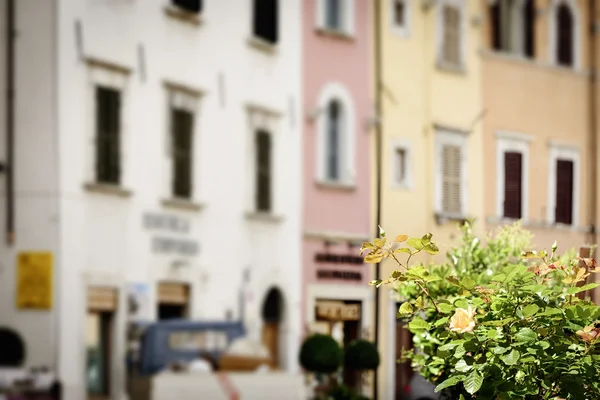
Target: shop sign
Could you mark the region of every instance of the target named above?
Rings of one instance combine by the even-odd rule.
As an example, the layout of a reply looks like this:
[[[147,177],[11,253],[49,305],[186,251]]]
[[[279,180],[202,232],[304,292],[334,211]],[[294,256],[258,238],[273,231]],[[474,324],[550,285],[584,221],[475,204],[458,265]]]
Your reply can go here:
[[[49,252],[20,252],[17,257],[17,288],[16,305],[18,309],[27,309],[50,310],[52,307],[53,293],[53,255]]]
[[[325,270],[324,270],[317,270],[317,278],[322,279],[337,279],[349,281],[362,281],[362,275],[360,272],[352,271]]]
[[[151,241],[152,252],[164,254],[173,254],[183,256],[196,256],[199,251],[199,242],[188,238],[174,237],[171,235],[188,235],[190,231],[190,224],[188,219],[173,215],[157,213],[147,213],[143,215],[143,226],[148,230],[161,232],[161,234],[153,237]],[[167,234],[170,236],[165,236]]]
[[[341,303],[339,304],[317,304],[317,318],[338,321],[355,321],[360,319],[360,304],[345,304]]]
[[[362,257],[358,256],[350,255],[337,254],[327,253],[316,253],[314,258],[315,262],[322,263],[347,264],[356,265],[360,265],[360,266],[364,265],[364,261]]]
[[[127,284],[127,299],[128,319],[131,321],[142,321],[150,319],[151,313],[150,284],[134,282]]]

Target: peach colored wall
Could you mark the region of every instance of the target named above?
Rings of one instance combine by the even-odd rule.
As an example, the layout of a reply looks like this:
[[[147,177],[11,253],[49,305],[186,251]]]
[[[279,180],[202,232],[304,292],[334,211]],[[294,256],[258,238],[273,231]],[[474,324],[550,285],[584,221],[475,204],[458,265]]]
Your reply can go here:
[[[484,144],[486,176],[491,178],[485,180],[485,209],[489,230],[497,225],[497,188],[496,151],[497,143],[496,132],[503,131],[523,133],[535,137],[529,146],[529,199],[526,205],[529,217],[523,225],[534,233],[536,246],[549,247],[556,239],[563,250],[573,247],[577,248],[586,243],[586,227],[591,223],[589,211],[589,173],[590,163],[588,151],[589,145],[589,83],[587,71],[589,37],[587,27],[587,1],[576,0],[581,23],[577,27],[581,36],[580,46],[581,68],[577,70],[551,66],[549,50],[549,13],[542,13],[536,20],[535,60],[527,60],[517,56],[495,53],[488,50],[483,50],[482,67],[482,86],[486,115],[484,121],[485,140]],[[578,148],[580,156],[580,186],[579,217],[573,229],[552,227],[547,224],[549,153],[550,140]],[[548,10],[549,0],[537,0],[537,7],[543,10]],[[486,23],[485,33],[489,35],[489,22]],[[489,37],[483,41],[489,45]]]

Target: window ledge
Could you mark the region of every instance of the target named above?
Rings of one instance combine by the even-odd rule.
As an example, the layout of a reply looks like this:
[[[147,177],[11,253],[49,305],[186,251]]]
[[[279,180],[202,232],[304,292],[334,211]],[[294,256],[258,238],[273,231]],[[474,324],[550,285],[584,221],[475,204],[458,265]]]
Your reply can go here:
[[[275,54],[279,51],[276,43],[272,43],[264,39],[255,36],[251,36],[246,40],[249,46],[269,54]]]
[[[465,65],[463,63],[457,64],[451,63],[444,61],[439,61],[437,62],[436,67],[440,70],[446,72],[463,75],[466,75],[467,73]]]
[[[341,190],[346,191],[352,191],[356,190],[356,184],[352,182],[326,181],[328,180],[318,180],[316,183],[318,187],[325,189]]]
[[[391,188],[395,190],[410,191],[413,189],[412,184],[409,183],[405,183],[393,182],[391,186]]]
[[[94,182],[89,182],[84,184],[84,189],[89,192],[102,194],[111,195],[119,197],[128,197],[132,196],[132,191],[121,187],[115,184],[102,183]]]
[[[438,225],[442,225],[448,222],[458,222],[463,223],[467,222],[470,218],[463,214],[452,213],[440,212],[436,212],[434,215],[436,222]]]
[[[245,214],[245,218],[249,220],[276,223],[280,222],[284,219],[282,216],[273,214],[269,212],[253,211],[246,211]]]
[[[161,200],[162,206],[169,208],[187,211],[197,212],[202,210],[204,208],[204,204],[194,202],[188,199],[180,198],[169,198]]]
[[[195,26],[200,26],[203,22],[203,20],[200,13],[196,13],[183,10],[174,6],[169,5],[164,8],[165,13],[168,17],[187,23],[191,24]]]
[[[340,30],[323,27],[318,27],[320,28],[316,28],[316,31],[318,35],[330,37],[347,41],[355,41],[355,36],[347,32]]]
[[[537,220],[525,220],[521,219],[523,227],[528,228],[553,229],[551,230],[567,231],[585,233],[590,233],[591,231],[590,227],[573,225],[569,225],[561,223],[553,223],[545,221]],[[518,219],[500,218],[496,216],[486,217],[486,222],[492,224],[496,224],[513,223],[519,221]]]

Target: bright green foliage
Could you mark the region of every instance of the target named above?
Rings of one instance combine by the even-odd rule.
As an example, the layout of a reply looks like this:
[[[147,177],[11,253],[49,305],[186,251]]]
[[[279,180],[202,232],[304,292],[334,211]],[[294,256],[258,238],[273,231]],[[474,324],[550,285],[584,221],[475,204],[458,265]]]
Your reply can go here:
[[[300,365],[306,370],[311,372],[329,374],[337,371],[341,366],[343,362],[343,351],[337,342],[330,335],[314,334],[306,339],[303,344],[300,351]]]
[[[407,320],[416,351],[410,355],[413,367],[436,385],[445,398],[510,399],[600,399],[600,307],[587,300],[579,299],[576,294],[599,286],[593,283],[579,287],[591,273],[600,271],[593,259],[558,257],[556,243],[549,251],[529,252],[529,236],[516,225],[500,231],[483,246],[471,231],[469,223],[463,229],[463,243],[449,252],[449,262],[439,266],[409,266],[410,258],[423,250],[434,255],[437,249],[429,234],[419,238],[409,238],[401,234],[393,244],[383,238],[363,245],[366,262],[392,258],[400,268],[386,281],[372,283],[376,285],[387,283],[395,284],[404,300],[398,315]],[[407,253],[406,261],[399,256]]]
[[[375,344],[363,339],[359,339],[351,342],[345,347],[344,364],[345,368],[359,371],[374,370],[379,366],[380,358],[378,350]]]

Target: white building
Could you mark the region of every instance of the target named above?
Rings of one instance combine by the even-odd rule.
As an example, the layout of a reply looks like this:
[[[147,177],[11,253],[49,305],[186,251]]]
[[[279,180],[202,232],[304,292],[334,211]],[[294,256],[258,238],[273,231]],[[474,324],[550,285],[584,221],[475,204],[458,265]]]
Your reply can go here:
[[[19,330],[27,345],[27,365],[48,365],[58,370],[68,400],[85,399],[89,347],[103,344],[109,349],[104,360],[106,376],[97,378],[95,391],[104,397],[123,398],[125,390],[125,329],[128,318],[128,293],[135,287],[147,294],[147,304],[137,314],[142,319],[177,316],[210,321],[243,318],[251,335],[259,339],[263,334],[275,341],[281,366],[296,371],[300,333],[301,101],[301,0],[53,0],[15,0],[15,47],[14,244],[0,244],[0,324]],[[18,264],[36,263],[34,258],[16,260],[25,252],[50,252],[53,257],[53,296],[48,309],[26,309],[45,300],[17,294]],[[281,292],[285,317],[278,325],[262,323],[263,304],[269,291],[276,300]],[[5,36],[0,42],[0,93],[6,93],[7,43]],[[1,173],[1,227],[6,226],[8,212],[5,173]],[[0,32],[6,32],[8,0],[0,1]],[[8,154],[7,129],[0,129],[0,155]],[[7,126],[7,98],[0,100],[0,125]],[[186,7],[200,6],[200,12],[185,12]],[[269,13],[277,2],[278,13]]]

